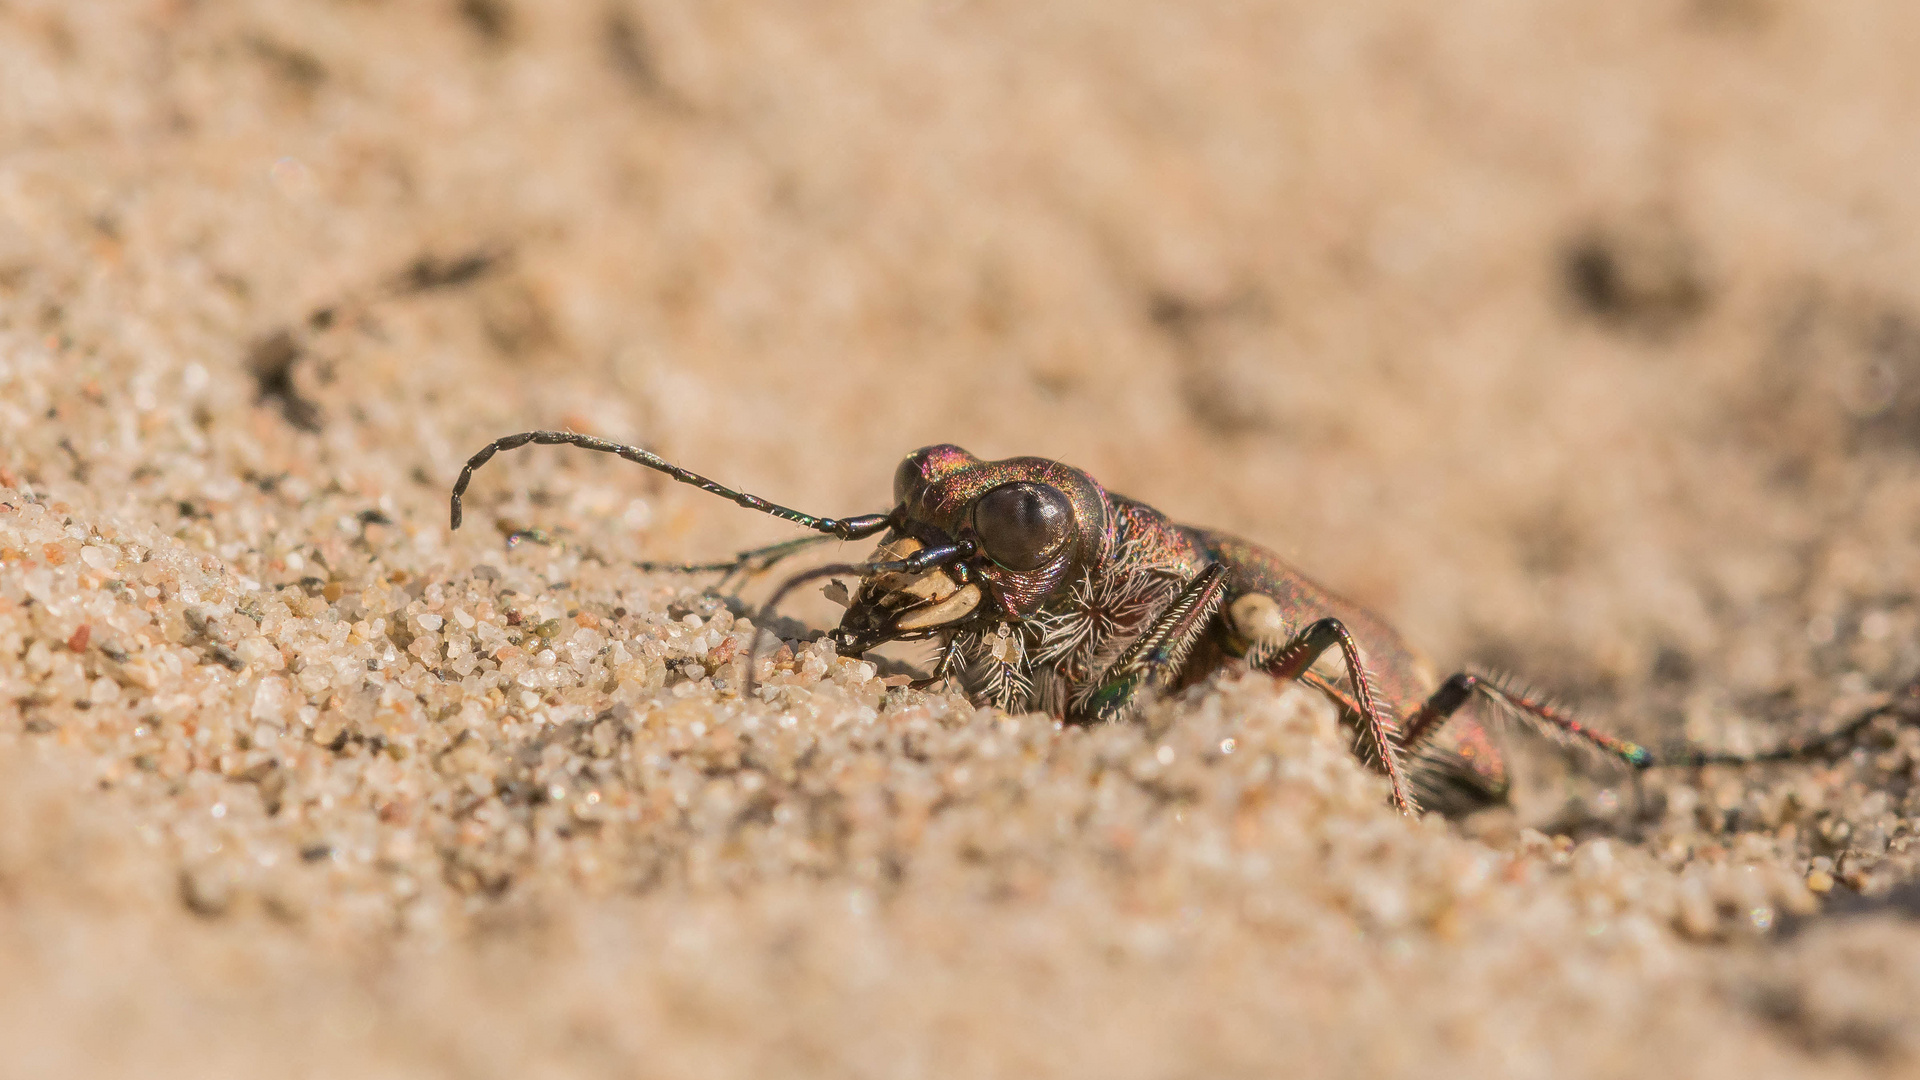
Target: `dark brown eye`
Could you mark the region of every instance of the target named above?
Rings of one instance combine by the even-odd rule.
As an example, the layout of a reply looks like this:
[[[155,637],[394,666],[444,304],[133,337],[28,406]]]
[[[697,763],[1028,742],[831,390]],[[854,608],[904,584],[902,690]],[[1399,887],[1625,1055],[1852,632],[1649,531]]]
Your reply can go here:
[[[898,504],[907,502],[922,484],[921,462],[918,453],[903,460],[896,471],[893,486],[894,502]]]
[[[979,498],[974,510],[974,527],[986,554],[996,563],[1009,570],[1028,571],[1040,568],[1068,538],[1072,519],[1071,505],[1061,491],[1049,486],[1025,482],[1014,482],[994,488]]]

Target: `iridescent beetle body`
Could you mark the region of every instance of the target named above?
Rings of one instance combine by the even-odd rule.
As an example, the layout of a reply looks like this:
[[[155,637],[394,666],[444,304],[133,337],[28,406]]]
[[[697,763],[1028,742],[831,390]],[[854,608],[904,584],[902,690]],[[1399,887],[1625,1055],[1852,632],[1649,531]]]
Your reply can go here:
[[[910,454],[895,476],[895,508],[878,559],[894,563],[928,551],[972,546],[974,553],[917,574],[896,571],[867,575],[833,637],[841,652],[856,656],[886,641],[929,636],[942,643],[938,674],[958,678],[974,701],[1012,711],[1039,709],[1078,723],[1114,719],[1136,703],[1141,689],[1181,689],[1234,664],[1307,681],[1333,698],[1359,732],[1361,752],[1393,779],[1400,803],[1461,811],[1502,799],[1508,784],[1502,759],[1476,718],[1463,715],[1438,728],[1483,680],[1461,675],[1446,694],[1430,666],[1382,619],[1314,583],[1263,547],[1217,531],[1176,524],[1145,503],[1109,492],[1085,472],[1040,457],[983,462],[955,446],[935,446]],[[1030,502],[1052,526],[1030,530],[1032,542],[1003,523],[1021,513],[1020,501]],[[1342,642],[1350,643],[1365,675],[1346,678]],[[1632,760],[1639,748],[1596,735],[1602,746]],[[1488,683],[1485,688],[1516,707],[1539,706]],[[1570,734],[1593,734],[1555,713],[1541,719],[1573,726]]]
[[[1444,680],[1381,618],[1315,584],[1274,554],[1252,543],[1208,529],[1179,525],[1144,503],[1108,492],[1086,472],[1037,456],[986,462],[953,445],[930,446],[908,456],[896,470],[892,510],[846,518],[812,516],[718,484],[635,447],[567,432],[530,432],[499,439],[470,458],[452,492],[452,525],[461,521],[460,500],[474,471],[499,451],[533,443],[570,445],[614,454],[745,506],[809,528],[819,535],[742,553],[733,560],[671,568],[756,574],[818,541],[881,538],[881,546],[869,562],[818,567],[789,577],[766,604],[769,611],[796,586],[827,577],[859,577],[840,625],[828,634],[841,654],[858,656],[889,641],[933,640],[941,647],[935,679],[957,679],[974,702],[1011,711],[1044,710],[1069,722],[1104,722],[1123,717],[1149,693],[1179,689],[1237,664],[1310,685],[1333,698],[1354,730],[1356,751],[1389,779],[1395,804],[1409,814],[1422,805],[1456,814],[1501,801],[1507,792],[1506,766],[1478,717],[1459,710],[1475,700],[1546,735],[1632,766],[1738,764],[1795,757],[1843,740],[1883,710],[1872,711],[1846,728],[1755,755],[1691,752],[1657,762],[1642,746],[1599,732],[1489,676],[1462,671]]]

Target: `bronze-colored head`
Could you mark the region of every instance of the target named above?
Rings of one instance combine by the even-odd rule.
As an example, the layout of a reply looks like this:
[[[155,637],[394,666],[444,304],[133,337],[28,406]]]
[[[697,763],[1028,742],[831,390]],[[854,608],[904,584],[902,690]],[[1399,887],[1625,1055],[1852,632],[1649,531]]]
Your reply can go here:
[[[1104,490],[1086,473],[1048,459],[1027,457],[985,462],[951,444],[918,449],[903,461],[895,474],[893,524],[874,560],[884,564],[937,555],[929,569],[877,571],[864,578],[832,640],[842,655],[858,655],[886,641],[926,638],[944,631],[1029,617],[1101,552],[1107,538],[1110,507]]]
[[[788,577],[762,609],[768,615],[793,588],[825,577],[862,572],[862,583],[833,639],[842,655],[857,655],[885,641],[931,637],[940,632],[1028,618],[1102,555],[1110,540],[1111,505],[1104,490],[1084,472],[1047,459],[1028,457],[986,463],[952,444],[926,447],[908,456],[896,472],[893,510],[841,518],[812,515],[724,485],[667,461],[647,449],[576,432],[529,431],[496,439],[467,460],[450,494],[450,526],[457,529],[462,521],[462,498],[474,474],[499,452],[529,445],[563,445],[612,454],[748,508],[844,541],[886,535],[874,566],[829,565]],[[792,542],[744,554],[736,561],[707,568],[733,573],[754,572],[806,545]]]

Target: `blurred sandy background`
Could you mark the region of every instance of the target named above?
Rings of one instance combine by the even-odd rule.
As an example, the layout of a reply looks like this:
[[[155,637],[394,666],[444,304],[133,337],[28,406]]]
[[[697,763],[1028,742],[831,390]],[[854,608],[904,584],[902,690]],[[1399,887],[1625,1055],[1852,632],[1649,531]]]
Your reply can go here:
[[[715,726],[745,722],[714,643],[668,640],[697,600],[676,580],[634,585],[633,558],[698,558],[791,535],[782,526],[589,454],[522,450],[480,477],[468,531],[445,533],[444,494],[464,457],[496,434],[561,425],[640,442],[679,463],[820,514],[881,511],[897,458],[927,442],[1063,458],[1181,518],[1254,536],[1393,619],[1440,662],[1510,668],[1636,738],[1752,748],[1872,703],[1920,673],[1920,73],[1920,15],[1899,4],[1748,0],[1599,3],[701,3],[506,0],[0,3],[0,499],[0,964],[0,1075],[1102,1076],[1800,1074],[1920,1068],[1920,934],[1906,921],[1915,739],[1889,722],[1852,758],[1752,775],[1656,778],[1638,824],[1621,780],[1527,752],[1520,820],[1572,838],[1401,825],[1336,751],[1312,758],[1331,784],[1247,834],[1245,797],[1103,803],[1104,753],[1155,759],[1164,732],[1085,734],[1015,721],[1039,771],[1002,778],[1083,806],[1077,829],[994,844],[895,836],[882,877],[858,855],[762,850],[696,820],[641,815],[574,834],[541,816],[589,791],[592,724],[611,715],[623,746],[594,803],[665,791],[628,759],[702,752],[688,720],[648,721],[682,677]],[[454,626],[513,583],[562,634],[666,642],[639,690],[590,648],[544,705],[443,688]],[[1325,749],[1325,715],[1269,685],[1181,705],[1201,741],[1261,724]],[[300,682],[325,656],[376,669],[389,642],[437,684],[354,712],[359,682]],[[1203,888],[1183,867],[1214,829],[1285,873]],[[830,743],[851,708],[896,715],[842,664],[801,719]],[[944,701],[919,707],[965,761],[1003,722]],[[1459,892],[1459,914],[1382,915],[1375,885],[1412,904],[1464,875],[1499,887]],[[898,789],[865,825],[811,805],[794,829],[857,837],[902,813]],[[1036,806],[962,791],[943,796],[989,833]],[[1773,927],[1816,906],[1811,881],[1867,916]],[[794,793],[831,757],[783,749]],[[1118,859],[1103,813],[1156,842]],[[867,749],[876,777],[907,765],[905,744]],[[503,548],[512,527],[549,529],[559,543]],[[467,773],[441,763],[463,745],[486,760]]]

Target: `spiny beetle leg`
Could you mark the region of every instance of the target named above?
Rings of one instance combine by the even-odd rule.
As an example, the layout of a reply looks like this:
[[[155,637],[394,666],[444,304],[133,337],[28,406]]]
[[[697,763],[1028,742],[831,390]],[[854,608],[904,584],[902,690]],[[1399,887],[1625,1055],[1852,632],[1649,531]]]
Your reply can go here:
[[[1108,669],[1102,685],[1089,695],[1079,711],[1097,722],[1119,716],[1142,686],[1151,684],[1180,666],[1207,626],[1225,593],[1225,565],[1214,562],[1189,582],[1136,641]]]
[[[636,566],[644,572],[687,574],[718,572],[722,575],[715,584],[716,590],[737,576],[743,581],[770,570],[781,561],[808,548],[837,539],[829,534],[816,534],[739,552],[731,560],[702,563],[678,563],[643,561]]]
[[[1400,742],[1403,749],[1416,750],[1428,740],[1437,735],[1446,722],[1472,695],[1479,683],[1479,677],[1464,671],[1453,675],[1443,683],[1409,719],[1401,734]]]
[[[1408,815],[1418,811],[1398,757],[1398,743],[1390,723],[1380,708],[1357,646],[1345,626],[1337,619],[1328,617],[1309,625],[1261,666],[1269,674],[1286,681],[1298,680],[1328,648],[1338,645],[1348,670],[1349,680],[1354,689],[1354,704],[1360,718],[1359,731],[1364,754],[1378,764],[1389,780],[1396,807]]]
[[[1653,755],[1637,744],[1595,729],[1546,703],[1504,685],[1492,677],[1461,671],[1449,678],[1410,718],[1402,738],[1403,749],[1416,750],[1437,734],[1446,721],[1476,692],[1553,736],[1591,748],[1637,769],[1645,769],[1655,764]]]
[[[1656,768],[1690,768],[1714,765],[1742,767],[1807,759],[1851,743],[1870,723],[1884,716],[1920,717],[1920,681],[1910,685],[1901,693],[1831,730],[1790,737],[1771,749],[1746,753],[1737,753],[1689,748],[1656,755],[1640,745],[1589,727],[1563,712],[1484,674],[1461,672],[1450,677],[1410,718],[1400,742],[1403,750],[1416,755],[1443,730],[1448,719],[1475,694],[1486,698],[1548,737],[1590,749],[1633,768],[1636,785],[1641,771]]]

